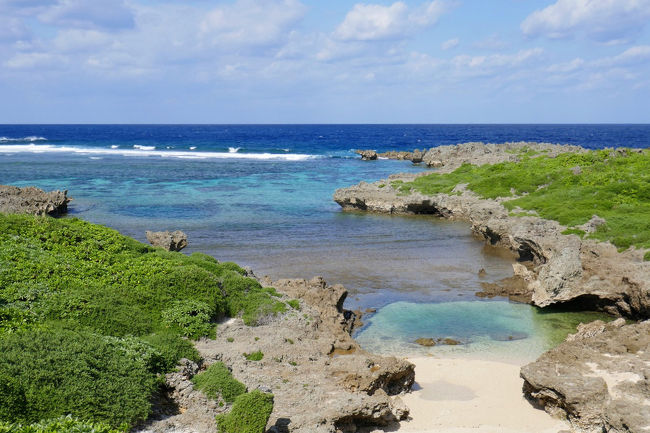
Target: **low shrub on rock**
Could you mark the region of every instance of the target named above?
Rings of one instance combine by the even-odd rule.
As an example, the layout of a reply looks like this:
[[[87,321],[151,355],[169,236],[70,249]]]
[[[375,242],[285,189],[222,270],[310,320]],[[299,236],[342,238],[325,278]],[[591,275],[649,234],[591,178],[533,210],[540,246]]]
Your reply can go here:
[[[37,423],[24,425],[20,424],[12,424],[0,422],[0,433],[125,433],[126,429],[114,429],[105,424],[101,423],[86,422],[70,416],[65,416],[53,420],[49,420]]]
[[[200,390],[212,399],[216,399],[220,396],[228,403],[233,403],[238,396],[246,392],[246,386],[232,377],[231,373],[227,366],[221,362],[218,362],[209,366],[207,370],[193,377],[192,380],[196,388]]]
[[[220,433],[263,433],[273,408],[273,395],[264,393],[258,390],[251,392],[237,397],[230,412],[226,414],[218,415],[217,420],[218,429]]]

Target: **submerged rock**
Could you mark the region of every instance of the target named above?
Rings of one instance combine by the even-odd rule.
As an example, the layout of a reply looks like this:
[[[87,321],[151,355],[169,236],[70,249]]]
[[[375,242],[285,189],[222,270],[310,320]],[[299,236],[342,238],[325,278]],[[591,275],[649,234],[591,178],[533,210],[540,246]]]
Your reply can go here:
[[[20,187],[0,185],[0,213],[8,213],[58,216],[67,212],[67,204],[72,200],[67,195],[67,191],[62,191],[58,190],[47,192],[35,187]]]
[[[436,345],[436,341],[432,338],[419,338],[415,340],[415,343],[418,344],[422,346],[429,347],[434,346]]]
[[[180,251],[188,245],[187,236],[184,232],[178,230],[171,232],[167,231],[161,232],[146,231],[146,237],[150,244],[156,247],[161,247],[168,251]]]
[[[609,324],[599,321],[580,326],[577,334],[571,336],[559,346],[542,355],[537,361],[522,367],[521,376],[524,380],[524,391],[527,396],[543,407],[549,413],[567,418],[577,430],[589,432],[640,433],[650,430],[650,333],[650,321],[627,325],[622,318]]]

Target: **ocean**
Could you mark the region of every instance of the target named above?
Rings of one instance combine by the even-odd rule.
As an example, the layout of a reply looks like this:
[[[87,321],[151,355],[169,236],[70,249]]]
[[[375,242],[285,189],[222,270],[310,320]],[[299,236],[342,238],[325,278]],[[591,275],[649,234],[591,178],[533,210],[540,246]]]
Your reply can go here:
[[[356,335],[361,344],[376,351],[401,354],[452,349],[424,349],[412,343],[419,336],[455,337],[467,343],[452,350],[457,355],[513,352],[531,356],[555,343],[584,316],[579,314],[549,313],[501,299],[486,301],[474,297],[482,281],[494,281],[512,274],[512,261],[473,238],[466,223],[445,221],[425,216],[406,217],[345,213],[331,200],[335,189],[365,181],[375,181],[397,172],[420,172],[427,169],[404,161],[361,161],[353,149],[410,150],[471,141],[495,142],[532,141],[579,145],[589,148],[650,146],[650,125],[0,125],[0,183],[22,186],[34,185],[47,190],[66,188],[73,199],[68,215],[115,228],[144,242],[146,230],[184,230],[188,235],[190,246],[183,252],[199,251],[252,268],[258,276],[268,275],[274,278],[323,276],[331,283],[341,283],[350,290],[346,308],[378,311],[363,318],[366,324]],[[488,272],[484,280],[477,275],[481,267]],[[469,316],[479,321],[470,325]]]

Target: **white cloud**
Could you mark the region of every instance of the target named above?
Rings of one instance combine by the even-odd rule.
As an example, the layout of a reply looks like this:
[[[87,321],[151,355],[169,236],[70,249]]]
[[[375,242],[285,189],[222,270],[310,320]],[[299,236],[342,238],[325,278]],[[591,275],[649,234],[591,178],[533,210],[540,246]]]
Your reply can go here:
[[[65,60],[61,56],[49,53],[34,52],[32,53],[19,53],[14,56],[5,62],[4,61],[4,66],[14,69],[29,69],[37,67],[48,67],[61,66],[61,62]]]
[[[306,7],[298,0],[238,0],[235,4],[212,9],[199,25],[202,37],[206,40],[214,44],[261,45],[275,44],[279,41],[286,39],[292,26],[300,20],[306,12]]]
[[[638,65],[650,62],[650,46],[646,45],[641,46],[636,46],[626,49],[625,51],[618,55],[611,57],[604,58],[594,62],[594,66],[603,67],[621,67]]]
[[[446,41],[441,44],[441,49],[446,50],[452,49],[458,46],[460,42],[458,38],[454,38]]]
[[[557,0],[555,3],[543,9],[535,11],[522,22],[521,27],[524,34],[533,37],[542,36],[550,38],[563,38],[570,37],[578,33],[584,34],[591,39],[607,43],[616,43],[623,42],[640,31],[647,24],[650,17],[650,0]]]
[[[124,0],[105,0],[99,1],[77,0],[59,0],[58,4],[52,7],[46,9],[37,17],[42,21],[46,23],[61,27],[87,28],[96,29],[100,28],[109,29],[128,29],[134,26],[133,10],[128,6]]]
[[[30,32],[23,22],[23,21],[16,18],[4,17],[0,17],[0,43],[5,42],[12,42],[29,39],[30,35]]]
[[[334,33],[334,38],[345,41],[366,41],[396,39],[403,38],[413,31],[430,26],[436,23],[442,14],[451,8],[452,4],[442,0],[434,0],[423,4],[419,8],[411,9],[403,2],[399,1],[389,6],[384,6],[376,4],[356,4],[347,14],[344,20],[337,28]]]

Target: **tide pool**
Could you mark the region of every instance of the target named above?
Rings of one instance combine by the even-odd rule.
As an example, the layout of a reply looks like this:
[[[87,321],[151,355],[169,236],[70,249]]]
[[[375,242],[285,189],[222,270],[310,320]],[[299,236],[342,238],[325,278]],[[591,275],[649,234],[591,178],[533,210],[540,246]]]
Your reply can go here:
[[[365,321],[367,325],[356,333],[356,339],[363,348],[372,352],[392,355],[407,356],[469,357],[513,362],[532,361],[545,351],[561,343],[569,333],[574,333],[577,325],[582,322],[589,322],[597,319],[612,320],[609,316],[600,313],[586,312],[564,312],[556,310],[542,310],[529,305],[502,301],[460,301],[456,302],[428,303],[394,302],[380,309]],[[449,338],[458,341],[459,345],[450,345],[439,342],[433,347],[424,347],[414,342],[419,338],[431,338],[435,340]]]

